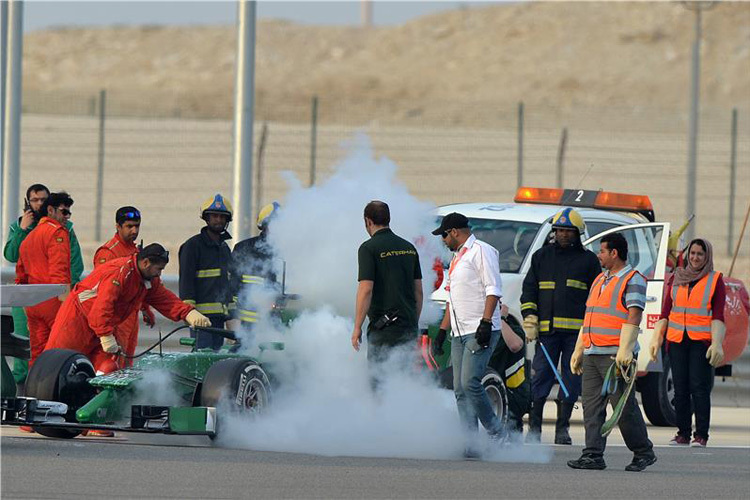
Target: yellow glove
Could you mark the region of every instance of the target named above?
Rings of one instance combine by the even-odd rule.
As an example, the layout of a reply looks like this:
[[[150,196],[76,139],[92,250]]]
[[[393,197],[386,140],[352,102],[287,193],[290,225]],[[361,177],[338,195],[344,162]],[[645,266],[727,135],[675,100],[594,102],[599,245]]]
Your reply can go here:
[[[570,362],[571,372],[576,375],[582,375],[583,371],[582,364],[584,354],[584,350],[582,328],[580,329],[577,341]]]
[[[706,359],[708,359],[711,366],[716,367],[720,366],[724,360],[723,342],[725,337],[726,328],[724,323],[719,320],[711,320],[711,329],[712,341],[706,353]]]
[[[112,335],[105,335],[99,337],[100,343],[102,348],[104,352],[114,354],[120,351],[120,347],[117,342],[116,338]]]
[[[635,347],[639,333],[639,329],[638,325],[624,323],[621,328],[619,346],[615,359],[618,366],[623,367],[628,367],[633,360],[633,351]]]
[[[651,361],[656,361],[659,352],[663,343],[664,339],[665,332],[667,328],[668,322],[668,318],[663,318],[656,322],[649,347],[650,357]]]
[[[529,315],[524,318],[523,323],[523,328],[526,335],[526,341],[529,342],[535,340],[537,340],[539,332],[539,327],[538,316],[534,315]]]
[[[185,319],[189,326],[194,327],[210,327],[211,325],[210,319],[196,310],[192,309],[187,315]]]

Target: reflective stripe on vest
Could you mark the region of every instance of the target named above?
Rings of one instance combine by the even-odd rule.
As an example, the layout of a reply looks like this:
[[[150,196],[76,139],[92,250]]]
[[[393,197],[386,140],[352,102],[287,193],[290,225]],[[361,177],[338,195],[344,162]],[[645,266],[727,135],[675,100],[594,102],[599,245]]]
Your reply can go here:
[[[225,314],[226,310],[224,304],[220,303],[198,303],[194,306],[200,313],[205,314]]]
[[[242,321],[245,322],[253,323],[258,321],[258,313],[254,311],[250,310],[242,309],[238,308],[236,313],[236,317]]]
[[[687,331],[689,338],[693,340],[711,340],[711,325],[712,315],[711,302],[720,274],[712,270],[694,285],[693,289],[689,291],[689,285],[672,286],[672,308],[670,312],[667,334],[667,340],[674,342],[682,342],[683,332]]]
[[[241,277],[241,282],[244,284],[263,284],[265,280],[264,277],[260,276],[244,274],[242,274]]]
[[[202,269],[196,271],[196,278],[204,278],[221,277],[221,268],[214,268],[212,269]]]
[[[580,289],[586,291],[588,290],[588,287],[586,283],[578,280],[568,279],[566,281],[566,285],[573,288]]]
[[[586,305],[586,311],[583,326],[583,342],[585,347],[596,346],[619,346],[621,326],[627,320],[628,312],[622,302],[626,289],[627,284],[637,271],[632,270],[624,276],[620,277],[615,276],[604,286],[604,273],[598,276],[592,285]]]

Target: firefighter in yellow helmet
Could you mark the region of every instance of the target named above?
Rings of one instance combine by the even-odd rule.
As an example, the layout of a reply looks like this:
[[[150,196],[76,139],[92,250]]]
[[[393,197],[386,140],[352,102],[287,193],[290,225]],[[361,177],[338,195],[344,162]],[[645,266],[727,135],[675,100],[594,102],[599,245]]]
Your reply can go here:
[[[234,307],[229,285],[229,271],[231,260],[231,252],[225,240],[232,238],[226,229],[233,216],[231,203],[219,193],[202,203],[200,214],[206,225],[201,229],[200,233],[189,238],[179,249],[179,294],[181,299],[194,307],[211,320],[211,327],[224,328],[225,322],[229,319]],[[223,343],[223,337],[206,332],[190,332],[196,339],[196,349],[210,348],[218,351]]]
[[[521,309],[527,341],[538,340],[547,350],[555,366],[561,365],[560,375],[569,393],[566,398],[562,390],[558,391],[555,436],[555,444],[573,444],[568,431],[571,412],[581,392],[581,378],[571,372],[570,361],[583,320],[588,292],[594,280],[602,270],[599,261],[594,253],[583,248],[581,240],[585,230],[585,224],[580,214],[571,208],[564,208],[555,214],[551,221],[554,234],[554,241],[538,250],[533,254],[529,270],[524,280],[521,299]],[[556,379],[554,372],[542,349],[537,345],[532,365],[534,374],[532,380],[532,409],[530,415],[527,442],[538,442],[541,437],[543,407]]]
[[[258,311],[252,296],[253,292],[264,287],[277,287],[277,279],[273,256],[273,250],[268,241],[269,227],[281,208],[280,204],[275,201],[261,208],[257,220],[257,226],[260,231],[259,235],[237,243],[232,252],[232,272],[231,289],[236,305],[235,317],[240,320],[244,330],[250,332],[254,323],[258,322]]]

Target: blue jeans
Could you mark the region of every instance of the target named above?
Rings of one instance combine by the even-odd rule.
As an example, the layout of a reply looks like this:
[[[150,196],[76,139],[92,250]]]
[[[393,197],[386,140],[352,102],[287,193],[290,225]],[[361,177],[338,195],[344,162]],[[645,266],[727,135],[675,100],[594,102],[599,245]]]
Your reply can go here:
[[[570,360],[574,350],[577,339],[577,333],[570,333],[557,331],[551,334],[539,335],[538,341],[544,345],[556,366],[561,365],[560,375],[570,394],[567,399],[561,387],[558,393],[558,399],[572,403],[577,401],[581,392],[581,377],[572,373],[570,366]],[[554,384],[557,380],[553,370],[546,358],[541,347],[537,344],[532,364],[534,373],[531,384],[532,388],[532,397],[534,401],[547,398]]]
[[[490,434],[496,434],[502,431],[502,424],[495,414],[489,399],[482,385],[482,379],[486,372],[488,363],[500,337],[500,330],[492,331],[490,345],[483,349],[478,345],[473,334],[452,338],[451,349],[451,357],[453,369],[453,377],[454,389],[460,420],[465,430],[469,433],[475,433],[478,429],[478,419]]]

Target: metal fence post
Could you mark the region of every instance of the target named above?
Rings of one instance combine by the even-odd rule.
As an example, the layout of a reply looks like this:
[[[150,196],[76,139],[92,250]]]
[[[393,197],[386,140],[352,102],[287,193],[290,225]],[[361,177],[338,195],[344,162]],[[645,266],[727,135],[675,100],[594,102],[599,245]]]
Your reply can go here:
[[[106,108],[106,90],[101,90],[99,94],[99,136],[98,153],[96,198],[95,217],[94,235],[97,242],[101,241],[102,206],[103,190],[104,156],[105,158],[105,130]]]
[[[558,151],[557,162],[557,181],[556,185],[559,189],[563,187],[563,181],[564,159],[566,150],[567,142],[567,127],[563,127]]]
[[[20,196],[20,176],[22,93],[23,18],[23,2],[18,0],[7,2],[7,9],[6,13],[8,21],[6,39],[3,43],[7,51],[6,58],[5,89],[4,130],[2,158],[2,209],[2,228],[0,232],[4,235],[6,230],[18,215]]]
[[[263,122],[258,147],[255,168],[256,166],[256,182],[255,186],[256,190],[255,197],[255,210],[253,216],[255,220],[260,212],[262,200],[262,182],[263,176],[264,156],[268,130],[267,122]]]
[[[737,136],[737,125],[738,115],[737,108],[733,108],[732,112],[731,131],[730,167],[730,180],[729,184],[730,190],[729,201],[728,230],[727,251],[728,255],[732,255],[733,239],[733,227],[736,184],[736,158]]]
[[[317,138],[317,120],[318,100],[318,96],[313,96],[312,101],[311,131],[311,142],[310,165],[310,186],[314,186],[316,179],[316,160]]]
[[[518,138],[517,151],[517,188],[520,188],[523,184],[523,152],[524,143],[524,104],[522,101],[518,103],[518,127],[517,134]]]

